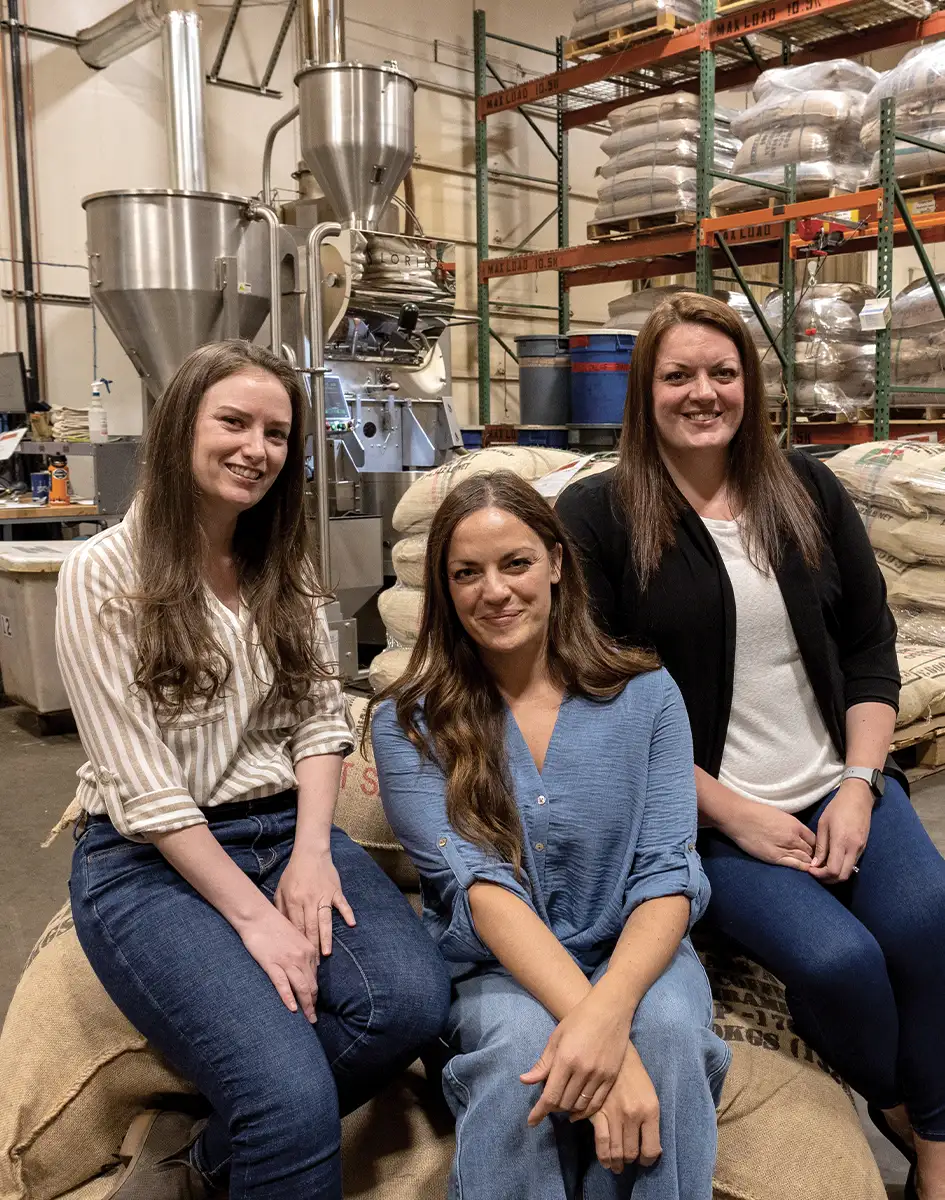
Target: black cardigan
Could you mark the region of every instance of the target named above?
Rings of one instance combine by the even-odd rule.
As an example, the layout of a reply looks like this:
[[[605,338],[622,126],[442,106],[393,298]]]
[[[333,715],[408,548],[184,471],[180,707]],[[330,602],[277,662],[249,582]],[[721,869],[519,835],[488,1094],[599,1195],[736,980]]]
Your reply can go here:
[[[618,639],[654,648],[680,688],[692,724],[695,764],[717,777],[723,755],[732,700],[735,648],[735,601],[731,584],[714,541],[693,509],[686,505],[676,525],[676,544],[664,551],[658,570],[642,593],[631,556],[631,532],[613,497],[611,472],[574,483],[558,499],[557,510],[583,558],[590,592],[601,623]],[[885,585],[859,515],[841,483],[823,463],[796,450],[788,459],[822,514],[825,542],[820,568],[811,572],[793,544],[786,549],[776,576],[811,685],[831,739],[841,759],[845,754],[845,712],[852,704],[878,701],[897,709],[900,681],[896,652],[896,625],[886,603]]]

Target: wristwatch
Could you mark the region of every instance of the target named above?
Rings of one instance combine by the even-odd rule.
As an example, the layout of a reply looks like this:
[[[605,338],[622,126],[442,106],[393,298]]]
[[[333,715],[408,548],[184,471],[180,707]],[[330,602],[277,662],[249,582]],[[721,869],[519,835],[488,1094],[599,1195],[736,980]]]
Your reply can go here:
[[[881,770],[852,766],[845,769],[841,779],[841,783],[851,778],[860,779],[868,783],[876,800],[883,797],[885,786],[885,779]]]

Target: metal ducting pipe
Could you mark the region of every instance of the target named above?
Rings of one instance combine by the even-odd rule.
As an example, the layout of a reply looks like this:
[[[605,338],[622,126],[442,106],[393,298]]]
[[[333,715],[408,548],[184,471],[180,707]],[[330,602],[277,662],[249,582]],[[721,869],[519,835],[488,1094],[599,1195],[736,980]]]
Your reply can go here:
[[[200,51],[200,23],[197,0],[133,0],[107,17],[77,34],[77,51],[88,66],[101,70],[162,34],[166,103],[166,116],[171,189],[186,191],[206,191],[208,187],[202,70]]]
[[[344,6],[344,0],[300,0],[298,20],[300,58],[303,66],[345,62]]]
[[[208,187],[202,70],[200,48],[200,19],[196,11],[174,10],[165,17],[162,31],[166,101],[167,135],[172,189],[188,191],[206,191]]]
[[[163,19],[167,11],[167,0],[130,0],[130,2],[93,25],[77,32],[77,49],[80,56],[87,65],[96,69],[102,69],[154,39],[160,34]],[[182,0],[177,7],[188,8],[188,0]]]

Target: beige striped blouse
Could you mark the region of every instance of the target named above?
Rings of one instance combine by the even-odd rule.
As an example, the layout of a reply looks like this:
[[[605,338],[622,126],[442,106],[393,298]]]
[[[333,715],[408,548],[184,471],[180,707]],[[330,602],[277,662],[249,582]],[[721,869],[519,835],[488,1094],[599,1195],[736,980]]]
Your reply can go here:
[[[176,721],[161,723],[151,702],[133,686],[136,660],[131,602],[120,598],[99,614],[104,601],[133,589],[133,545],[134,509],[121,524],[98,534],[68,557],[59,575],[56,636],[59,664],[88,761],[78,771],[77,805],[91,814],[107,814],[119,832],[132,839],[207,822],[202,809],[271,796],[296,785],[294,765],[307,756],[350,752],[354,742],[338,680],[314,680],[309,698],[299,707],[266,703],[272,667],[254,643],[254,626],[244,607],[235,615],[208,589],[214,631],[234,667],[224,692],[201,711],[186,712]],[[331,658],[327,621],[321,614],[323,659]]]

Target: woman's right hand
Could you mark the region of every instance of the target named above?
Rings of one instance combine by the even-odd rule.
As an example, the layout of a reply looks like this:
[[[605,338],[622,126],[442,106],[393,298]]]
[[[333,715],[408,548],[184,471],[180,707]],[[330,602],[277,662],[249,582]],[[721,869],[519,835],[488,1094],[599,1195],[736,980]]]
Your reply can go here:
[[[620,1072],[601,1109],[589,1119],[594,1127],[596,1154],[601,1165],[615,1174],[622,1174],[625,1164],[637,1162],[644,1167],[652,1166],[662,1154],[660,1138],[660,1106],[654,1086],[634,1046],[629,1043]],[[579,1119],[576,1113],[572,1120]]]
[[[770,805],[742,797],[743,803],[739,805],[733,818],[722,831],[746,853],[761,861],[805,871],[811,867],[816,843],[816,835],[793,815]]]
[[[315,1003],[317,994],[316,972],[318,957],[315,947],[274,905],[269,904],[239,929],[240,936],[247,950],[271,981],[288,1009],[295,1013],[299,1007],[313,1025],[316,1021]]]

